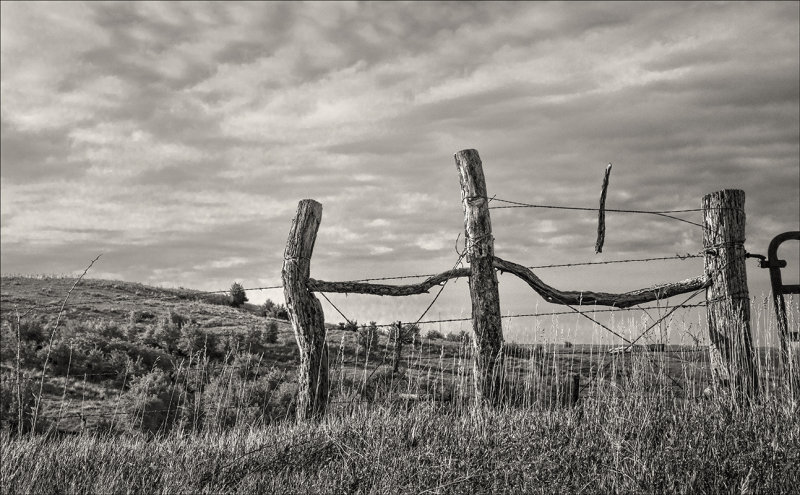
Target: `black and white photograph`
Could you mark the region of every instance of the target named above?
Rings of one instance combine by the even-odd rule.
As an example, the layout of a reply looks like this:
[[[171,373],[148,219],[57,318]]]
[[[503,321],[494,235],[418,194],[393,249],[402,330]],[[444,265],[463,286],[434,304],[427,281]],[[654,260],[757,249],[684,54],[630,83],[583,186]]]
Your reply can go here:
[[[0,15],[0,494],[39,494],[785,494],[800,493],[800,1],[580,1],[2,1]]]

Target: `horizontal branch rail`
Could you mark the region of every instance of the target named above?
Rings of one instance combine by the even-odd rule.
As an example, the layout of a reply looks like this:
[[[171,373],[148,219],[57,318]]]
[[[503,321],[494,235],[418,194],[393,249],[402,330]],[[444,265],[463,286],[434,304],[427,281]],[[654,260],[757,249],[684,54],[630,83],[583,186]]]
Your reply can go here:
[[[690,292],[707,287],[710,281],[705,275],[679,282],[664,284],[619,294],[585,291],[561,291],[546,284],[525,266],[494,257],[493,264],[496,269],[513,274],[527,283],[533,290],[552,303],[566,305],[598,305],[625,308]],[[309,278],[308,286],[311,291],[321,292],[365,294],[388,296],[405,296],[426,293],[433,287],[437,286],[451,278],[468,277],[471,272],[467,267],[447,271],[429,278],[419,284],[401,285],[375,284],[356,282],[329,282]]]
[[[705,276],[701,276],[679,282],[664,284],[619,294],[585,291],[561,291],[546,284],[527,268],[521,265],[495,257],[493,266],[502,271],[512,273],[523,280],[533,289],[549,302],[557,304],[572,305],[597,305],[624,308],[671,297],[677,295],[691,292],[707,287],[711,280]]]
[[[453,278],[468,277],[470,274],[470,268],[456,268],[433,276],[419,283],[406,285],[373,284],[369,283],[351,281],[337,282],[329,282],[310,278],[308,282],[308,286],[311,291],[334,293],[352,293],[367,294],[385,296],[406,296],[426,293],[432,288],[439,285],[448,280]]]

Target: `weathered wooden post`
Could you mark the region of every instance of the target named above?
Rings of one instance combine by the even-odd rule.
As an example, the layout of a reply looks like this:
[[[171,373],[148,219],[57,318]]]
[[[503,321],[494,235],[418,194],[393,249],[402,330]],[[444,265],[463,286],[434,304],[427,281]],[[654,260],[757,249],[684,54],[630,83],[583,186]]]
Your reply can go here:
[[[402,348],[404,339],[402,321],[397,321],[392,328],[393,330],[394,345],[393,354],[393,373],[398,373],[402,355]]]
[[[740,190],[722,190],[703,196],[702,203],[704,220],[703,224],[704,266],[706,274],[711,277],[711,285],[706,289],[707,317],[709,332],[712,375],[715,383],[730,388],[732,393],[751,397],[757,393],[757,371],[754,361],[750,321],[750,304],[746,273],[744,241],[745,237],[745,192]]]
[[[326,408],[329,390],[329,374],[328,351],[325,340],[326,334],[323,310],[318,299],[308,288],[310,273],[310,262],[317,233],[321,219],[322,205],[314,200],[307,199],[300,201],[290,230],[285,251],[282,278],[285,300],[300,354],[297,413],[298,421],[323,416]]]
[[[498,285],[494,264],[494,249],[486,186],[481,161],[477,150],[467,149],[454,154],[460,177],[462,201],[465,215],[465,237],[467,261],[470,265],[469,285],[472,308],[472,319],[474,334],[475,368],[474,366],[476,396],[495,404],[499,402],[502,396],[502,386],[504,382],[504,357],[502,353],[503,336],[501,324]]]

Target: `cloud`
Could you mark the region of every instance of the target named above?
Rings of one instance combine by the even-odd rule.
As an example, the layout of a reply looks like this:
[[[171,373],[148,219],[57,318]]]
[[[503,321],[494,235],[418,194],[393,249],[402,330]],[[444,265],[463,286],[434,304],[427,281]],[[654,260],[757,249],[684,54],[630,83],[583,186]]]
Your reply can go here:
[[[442,271],[455,263],[454,241],[463,228],[463,213],[453,153],[466,147],[480,150],[490,196],[539,204],[595,207],[605,164],[614,163],[607,207],[625,209],[696,209],[703,194],[730,186],[747,190],[748,248],[760,253],[774,234],[798,227],[800,206],[800,108],[799,25],[796,5],[789,3],[465,3],[135,3],[2,3],[1,218],[3,271],[59,271],[105,251],[103,271],[134,280],[215,290],[227,287],[236,276],[250,287],[278,277],[284,244],[298,200],[318,199],[325,207],[314,255],[314,275],[334,279]],[[491,211],[498,255],[532,265],[592,259],[597,216],[591,212],[526,209]],[[700,250],[699,228],[660,217],[608,213],[605,257],[648,256]],[[355,299],[354,309],[387,319],[397,307],[412,314],[418,304]],[[444,293],[441,300],[458,308],[463,286]],[[530,299],[510,290],[507,306],[527,305]],[[624,277],[588,279],[598,291]],[[626,272],[632,282],[646,281],[648,275]],[[654,268],[653,277],[679,274]],[[566,273],[553,280],[575,285]],[[680,215],[698,223],[698,211]]]

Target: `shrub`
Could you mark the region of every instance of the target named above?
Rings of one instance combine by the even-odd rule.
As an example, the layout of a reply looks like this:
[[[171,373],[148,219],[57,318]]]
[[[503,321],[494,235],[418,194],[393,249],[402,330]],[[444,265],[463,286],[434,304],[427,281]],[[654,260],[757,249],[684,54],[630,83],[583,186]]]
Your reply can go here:
[[[159,347],[158,343],[158,339],[156,333],[156,325],[146,325],[143,332],[139,332],[136,337],[138,342],[146,346],[155,348]]]
[[[447,333],[446,339],[451,342],[458,342],[463,344],[467,344],[471,342],[471,334],[464,330],[462,330],[458,333]]]
[[[102,321],[96,321],[86,326],[88,331],[106,340],[119,339],[126,339],[126,332],[117,324],[113,322],[104,320]]]
[[[166,369],[170,367],[171,357],[162,350],[135,343],[123,342],[113,342],[113,351],[117,351],[126,354],[129,359],[126,362],[126,367],[122,369],[123,377],[126,372],[128,381],[133,375],[138,376],[143,374],[155,367]]]
[[[296,415],[296,406],[298,391],[298,387],[295,382],[285,381],[280,383],[273,393],[269,403],[269,417],[270,422],[294,418]]]
[[[178,405],[180,394],[175,394],[175,389],[172,382],[164,371],[156,368],[144,375],[133,379],[129,390],[124,394],[122,403],[125,411],[129,429],[140,430],[147,433],[169,432],[180,417]]]
[[[232,369],[243,379],[251,379],[256,377],[261,370],[261,364],[262,360],[260,356],[245,352],[241,352],[234,356],[229,367]]]
[[[242,285],[237,282],[234,282],[231,287],[229,293],[231,297],[231,306],[235,307],[239,307],[248,301],[245,290]]]
[[[430,340],[439,339],[437,340],[445,339],[445,335],[441,332],[436,330],[429,330],[426,334],[426,338]]]
[[[276,304],[271,299],[267,299],[261,308],[261,312],[262,316],[285,320],[289,320],[288,311],[283,304]]]
[[[86,354],[82,346],[76,346],[70,341],[61,339],[55,342],[50,350],[48,362],[48,372],[58,375],[66,375],[69,371],[69,374],[75,376],[80,375],[86,372],[85,368]],[[46,346],[37,351],[37,361],[43,364],[48,352]]]
[[[231,330],[226,334],[220,336],[217,340],[217,352],[222,355],[225,356],[226,362],[233,358],[233,356],[248,348],[248,344],[245,341],[245,336],[240,332]]]
[[[224,372],[214,377],[205,388],[202,396],[206,427],[227,428],[234,426],[265,424],[289,417],[294,418],[297,389],[295,384],[284,381],[284,373],[275,368],[268,369],[263,377],[251,374],[249,380],[235,369],[231,367],[230,372]],[[245,355],[237,357],[238,362],[245,361],[249,358]]]
[[[205,387],[202,394],[203,409],[205,416],[205,427],[211,427],[222,428],[234,426],[240,411],[247,403],[245,382],[234,369],[230,368],[227,372],[221,373],[211,378],[210,382]]]
[[[7,431],[12,435],[30,432],[33,425],[33,419],[36,409],[35,382],[27,373],[22,373],[20,379],[20,387],[18,396],[16,385],[16,378],[10,374],[4,374],[0,376],[0,430]],[[45,427],[43,419],[39,418],[37,422],[37,431],[41,431]],[[22,421],[20,425],[20,410]]]
[[[167,314],[167,320],[174,326],[179,330],[185,325],[190,323],[190,319],[187,317],[171,310],[169,310]]]
[[[128,325],[134,325],[138,323],[147,323],[152,322],[158,317],[153,313],[146,310],[130,310],[129,316]]]
[[[263,335],[263,342],[267,344],[276,344],[278,341],[279,332],[277,323],[273,321],[267,324],[266,329]]]
[[[151,337],[155,345],[169,353],[173,353],[177,351],[179,342],[181,335],[181,329],[185,323],[185,318],[170,311],[165,315],[159,318],[157,323],[153,329]]]
[[[21,338],[18,344],[16,321],[10,319],[4,320],[0,326],[0,362],[7,363],[16,363],[17,357],[17,349],[19,344],[20,358],[20,365],[24,367],[35,367],[41,364],[38,352],[47,346],[47,341],[43,334],[43,328],[38,323],[32,324],[28,323],[24,320],[20,322],[20,334]],[[31,329],[35,329],[32,336]]]
[[[365,325],[357,330],[357,342],[360,348],[367,350],[376,349],[379,341],[379,336],[376,322],[372,321],[369,325]]]
[[[358,321],[356,320],[351,320],[353,321],[348,321],[345,323],[341,323],[339,324],[340,328],[344,331],[357,332],[359,328]]]
[[[205,356],[212,357],[220,357],[223,355],[217,347],[217,336],[212,333],[201,330],[197,325],[190,324],[185,326],[181,330],[181,335],[178,341],[177,347],[181,354],[186,357],[199,353]]]
[[[49,340],[50,335],[48,331],[46,322],[42,318],[30,317],[32,318],[21,319],[19,322],[19,332],[20,340],[24,341],[28,341],[41,344],[46,344]],[[12,324],[11,329],[15,328]]]
[[[92,376],[90,377],[97,381],[101,381],[113,378],[118,370],[113,368],[112,362],[106,356],[101,349],[94,347],[87,352],[84,359],[84,364],[82,372]]]

